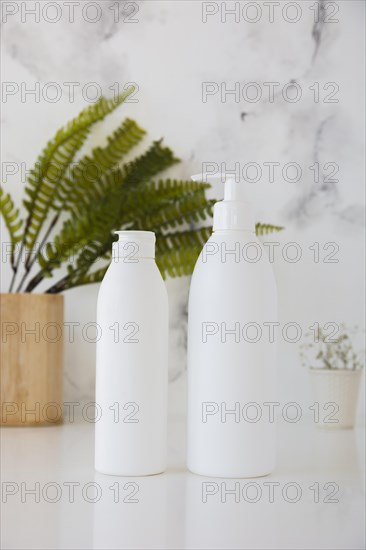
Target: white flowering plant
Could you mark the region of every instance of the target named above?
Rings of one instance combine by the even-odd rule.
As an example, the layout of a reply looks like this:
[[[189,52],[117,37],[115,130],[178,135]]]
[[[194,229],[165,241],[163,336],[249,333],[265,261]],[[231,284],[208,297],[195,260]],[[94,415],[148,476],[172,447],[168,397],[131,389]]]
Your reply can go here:
[[[340,327],[336,336],[327,334],[318,324],[316,329],[305,334],[305,341],[300,347],[300,357],[302,365],[314,369],[327,369],[350,370],[354,371],[364,368],[365,350],[356,351],[353,339],[362,332],[357,327],[348,328],[343,323]]]

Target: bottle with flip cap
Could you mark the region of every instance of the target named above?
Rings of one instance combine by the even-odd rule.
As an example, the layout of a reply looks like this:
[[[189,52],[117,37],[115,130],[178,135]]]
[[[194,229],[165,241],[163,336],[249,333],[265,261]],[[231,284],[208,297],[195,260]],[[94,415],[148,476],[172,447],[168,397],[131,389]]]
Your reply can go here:
[[[97,308],[97,319],[99,335],[96,354],[96,404],[98,415],[95,424],[95,467],[98,472],[112,475],[135,476],[151,475],[164,471],[166,466],[167,438],[168,341],[168,300],[165,285],[155,261],[155,234],[149,231],[118,231],[119,240],[113,243],[112,260],[100,287]]]
[[[274,275],[265,249],[256,236],[254,219],[251,207],[245,196],[245,184],[239,182],[220,174],[225,181],[225,199],[215,204],[214,213],[213,233],[204,247],[197,261],[192,278],[189,297],[188,322],[188,413],[187,464],[189,469],[196,474],[217,477],[255,477],[268,474],[273,470],[275,462],[275,430],[274,419],[275,397],[275,328],[277,316],[277,297]],[[191,177],[206,181],[206,174]]]

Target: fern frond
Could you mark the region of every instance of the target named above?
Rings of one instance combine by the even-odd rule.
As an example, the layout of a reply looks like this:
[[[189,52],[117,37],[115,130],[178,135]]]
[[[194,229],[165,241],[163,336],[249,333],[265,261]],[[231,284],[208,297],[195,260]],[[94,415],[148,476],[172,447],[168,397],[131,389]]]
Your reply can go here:
[[[174,228],[185,223],[196,223],[207,218],[208,216],[212,216],[212,208],[215,200],[208,201],[205,195],[204,189],[198,189],[195,191],[184,195],[173,201],[163,202],[157,209],[151,208],[150,212],[141,217],[136,219],[133,225],[134,229],[145,229],[153,231],[163,231],[170,228]]]
[[[86,155],[73,168],[70,175],[60,182],[55,202],[55,209],[65,208],[69,209],[73,207],[80,211],[90,205],[100,193],[99,183],[102,176],[117,166],[117,165],[141,140],[146,132],[138,126],[136,122],[130,119],[126,119],[107,140],[107,145],[104,147],[97,147],[93,149],[91,155]]]
[[[109,266],[109,264],[104,267],[99,269],[92,273],[88,274],[84,274],[75,280],[74,284],[72,284],[72,287],[75,286],[90,284],[98,283],[102,281]]]
[[[257,223],[255,227],[256,233],[257,236],[261,236],[269,234],[273,232],[278,232],[284,229],[284,227],[269,224]]]
[[[111,213],[116,212],[116,216],[108,215],[106,219],[109,218],[109,225],[113,228],[120,226],[122,213],[127,211],[124,207],[124,202],[129,193],[135,190],[142,189],[158,174],[169,168],[179,161],[169,148],[162,146],[162,140],[153,143],[147,151],[124,165],[121,169],[117,168],[103,175],[98,182],[98,187],[94,186],[90,208],[91,211],[100,211],[111,210]],[[80,209],[76,206],[73,210],[73,216],[85,215],[85,209]],[[96,214],[96,218],[102,223],[104,216]]]
[[[14,270],[15,266],[14,257],[15,251],[15,247],[17,243],[21,241],[23,235],[19,232],[23,222],[19,217],[19,210],[15,206],[11,197],[9,193],[5,194],[2,188],[0,188],[0,211],[3,218],[6,226],[9,233],[10,238],[11,250],[10,248],[11,265]]]
[[[94,201],[91,209],[78,218],[78,222],[80,230],[80,237],[86,235],[89,242],[94,240],[103,243],[110,239],[112,231],[118,229],[128,221],[125,217],[124,200],[127,192],[141,188],[153,177],[178,162],[169,148],[163,147],[160,141],[154,143],[145,153],[126,165],[123,169],[114,171],[106,175],[101,181],[103,192],[98,200]]]
[[[157,235],[156,244],[156,262],[164,279],[167,275],[174,277],[191,274],[202,248],[210,236],[212,231],[212,227],[204,227],[191,231],[177,232],[164,235]]]
[[[158,174],[163,171],[180,162],[180,159],[175,157],[171,149],[162,145],[162,140],[154,142],[147,152],[125,165],[122,172],[122,180],[119,184],[123,183],[123,189],[139,186],[147,183]]]
[[[206,190],[210,188],[210,184],[189,180],[161,179],[157,181],[152,181],[147,185],[141,188],[133,189],[130,194],[126,195],[124,202],[127,211],[132,207],[138,210],[145,208],[146,213],[150,211],[150,206],[156,204],[162,204],[160,203],[181,198],[184,194],[193,193],[199,190]]]
[[[24,243],[27,248],[32,249],[57,195],[58,186],[75,156],[84,143],[92,125],[96,122],[102,120],[128,97],[135,88],[131,87],[115,100],[108,100],[103,97],[95,104],[85,109],[75,118],[57,132],[53,139],[49,141],[30,173],[27,186],[25,190],[28,197],[24,204],[28,212],[25,229]]]
[[[32,249],[34,245],[55,198],[55,191],[59,182],[62,178],[68,167],[84,143],[89,131],[85,129],[78,132],[63,143],[59,143],[52,153],[50,150],[44,152],[44,156],[39,158],[39,164],[38,168],[31,170],[28,180],[28,185],[25,190],[29,199],[23,202],[28,212],[28,217],[26,225],[26,229],[25,244],[28,249]],[[49,157],[49,164],[46,163]]]
[[[97,241],[102,243],[109,239],[112,231],[121,227],[126,221],[123,215],[125,211],[123,207],[125,194],[129,189],[136,189],[164,170],[175,164],[177,160],[170,149],[162,146],[160,142],[155,142],[146,153],[138,157],[121,169],[114,170],[103,177],[100,183],[103,192],[99,197],[95,197],[93,202],[89,209],[82,212],[75,212],[70,220],[66,221],[59,235],[54,238],[58,250],[64,249],[68,242],[81,247],[88,242]]]
[[[95,196],[93,202],[88,209],[84,209],[80,212],[76,209],[72,212],[72,216],[64,222],[61,232],[54,239],[54,250],[49,249],[47,257],[40,255],[39,262],[44,274],[49,275],[56,268],[69,259],[71,253],[80,252],[77,262],[77,273],[86,273],[92,265],[91,254],[97,259],[95,245],[102,247],[109,243],[112,231],[121,227],[125,222],[123,215],[123,203],[126,190],[136,189],[149,182],[149,180],[178,161],[169,148],[162,146],[161,140],[153,143],[147,152],[128,163],[121,169],[112,170],[103,176],[100,181],[100,196]],[[41,275],[37,274],[27,286],[26,291],[31,291],[38,282]]]

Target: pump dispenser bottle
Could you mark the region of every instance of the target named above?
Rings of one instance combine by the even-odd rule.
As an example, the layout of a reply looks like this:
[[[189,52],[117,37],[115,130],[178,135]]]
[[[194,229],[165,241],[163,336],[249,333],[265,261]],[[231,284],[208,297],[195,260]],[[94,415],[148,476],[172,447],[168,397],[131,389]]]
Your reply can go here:
[[[97,318],[99,337],[97,344],[96,389],[96,404],[98,416],[95,423],[95,467],[99,472],[112,475],[137,476],[154,474],[164,471],[166,464],[167,440],[168,332],[168,302],[166,288],[155,261],[155,234],[148,231],[119,231],[119,240],[113,244],[113,258],[100,287],[97,308]]]
[[[275,460],[275,430],[274,421],[275,399],[275,338],[274,333],[277,314],[276,284],[266,250],[256,237],[254,220],[250,205],[245,199],[245,185],[221,175],[225,182],[225,193],[224,200],[215,204],[213,232],[198,258],[191,281],[188,316],[188,450],[187,463],[189,470],[197,474],[216,477],[236,477],[241,478],[263,476],[273,471]],[[207,181],[204,174],[191,178]]]

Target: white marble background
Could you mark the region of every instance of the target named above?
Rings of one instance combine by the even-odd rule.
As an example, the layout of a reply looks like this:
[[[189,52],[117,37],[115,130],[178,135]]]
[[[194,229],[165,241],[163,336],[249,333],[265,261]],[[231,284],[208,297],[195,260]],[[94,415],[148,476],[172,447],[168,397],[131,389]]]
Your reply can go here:
[[[178,1],[152,1],[118,2],[119,21],[113,21],[117,2],[79,2],[74,8],[74,21],[70,22],[68,2],[38,2],[41,11],[39,21],[28,11],[35,8],[35,2],[2,2],[2,81],[14,84],[16,92],[2,96],[3,162],[23,164],[29,168],[45,143],[58,127],[77,113],[87,100],[81,89],[93,81],[109,96],[114,83],[138,83],[137,102],[125,105],[97,129],[92,138],[93,145],[102,141],[107,132],[124,116],[135,118],[148,131],[150,140],[162,137],[184,162],[170,171],[174,176],[188,178],[190,174],[201,171],[202,162],[227,163],[227,169],[257,161],[264,171],[260,182],[248,191],[256,205],[259,219],[287,226],[284,232],[266,239],[281,243],[298,242],[304,254],[298,263],[285,262],[279,253],[274,264],[279,292],[281,323],[293,321],[304,327],[329,321],[363,325],[364,191],[364,1],[318,2],[321,18],[315,23],[315,1],[271,3],[275,20],[269,21],[269,2],[239,2],[240,21],[229,15],[223,23],[220,12],[202,21],[203,10],[220,9],[222,2]],[[172,412],[184,411],[186,324],[186,308],[189,279],[168,281],[171,309],[171,336],[170,355]],[[75,331],[75,342],[66,344],[66,399],[74,401],[94,399],[94,344],[83,341],[81,329]],[[306,370],[300,367],[297,345],[279,341],[279,389],[282,402],[297,401],[307,406],[311,399]],[[94,321],[98,284],[66,292],[66,320],[84,324]],[[202,82],[212,82],[231,88],[256,82],[263,95],[257,102],[247,101],[253,87],[236,100],[231,94],[223,102],[218,93],[202,101]],[[298,183],[284,182],[281,169],[291,161],[302,167],[302,177]],[[6,177],[5,185],[20,205],[23,187],[21,173]],[[296,102],[284,101],[282,91],[293,80],[303,96]],[[339,248],[336,255],[337,263],[324,263],[324,244],[334,241]],[[280,166],[274,183],[268,183],[264,162],[279,162]],[[57,102],[50,102],[46,85],[55,82],[63,94]],[[323,182],[331,167],[328,163],[338,164],[337,182]],[[1,290],[7,291],[11,270],[4,266]],[[320,262],[315,264],[310,247],[317,242],[320,247]],[[271,102],[265,82],[277,82],[276,93]],[[316,184],[311,166],[318,162],[321,169],[320,181]],[[40,98],[20,93],[40,85]],[[79,83],[72,102],[66,82]],[[212,194],[222,197],[222,188],[218,185]],[[319,90],[319,102],[313,101],[316,86]],[[225,2],[227,10],[235,6],[235,2]],[[128,11],[137,13],[125,19]]]

